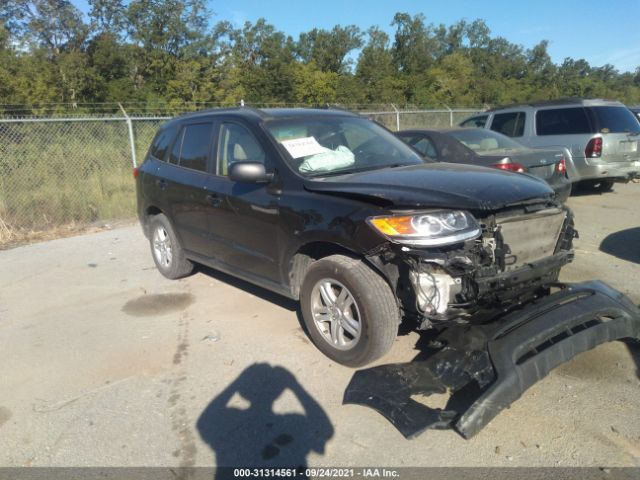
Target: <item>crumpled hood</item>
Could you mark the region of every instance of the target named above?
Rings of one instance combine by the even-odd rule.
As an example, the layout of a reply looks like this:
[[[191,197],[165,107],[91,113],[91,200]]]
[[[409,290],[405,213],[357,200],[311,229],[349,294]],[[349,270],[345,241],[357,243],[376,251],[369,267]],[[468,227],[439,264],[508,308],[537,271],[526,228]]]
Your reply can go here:
[[[553,198],[554,192],[545,182],[528,175],[507,172],[492,168],[446,163],[434,163],[376,170],[336,176],[331,176],[320,179],[305,179],[305,188],[311,191],[349,196],[368,197],[386,202],[395,207],[413,208],[411,207],[456,208],[478,210],[494,210],[521,203],[528,203],[532,200],[548,200]]]

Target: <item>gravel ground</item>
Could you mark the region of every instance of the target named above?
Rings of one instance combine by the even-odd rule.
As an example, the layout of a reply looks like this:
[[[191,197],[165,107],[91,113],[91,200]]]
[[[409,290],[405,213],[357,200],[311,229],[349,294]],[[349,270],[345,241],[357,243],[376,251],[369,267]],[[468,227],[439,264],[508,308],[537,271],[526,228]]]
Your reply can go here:
[[[406,440],[378,413],[360,406],[341,404],[343,392],[353,371],[329,361],[312,346],[299,326],[295,303],[208,269],[180,281],[165,280],[155,270],[147,245],[138,225],[0,251],[0,466],[199,466],[239,462],[245,464],[264,459],[320,466],[640,466],[640,354],[617,342],[603,345],[556,369],[469,441],[450,431],[429,431],[415,440]],[[640,301],[640,184],[618,185],[613,193],[572,196],[569,203],[574,210],[580,237],[576,242],[576,261],[563,271],[563,281],[602,279]],[[385,363],[413,359],[418,334],[400,336]]]

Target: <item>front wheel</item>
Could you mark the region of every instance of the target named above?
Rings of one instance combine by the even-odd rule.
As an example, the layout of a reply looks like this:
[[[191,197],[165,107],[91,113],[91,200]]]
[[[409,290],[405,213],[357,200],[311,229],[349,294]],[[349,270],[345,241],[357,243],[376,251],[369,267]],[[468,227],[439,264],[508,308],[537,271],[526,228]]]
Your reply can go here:
[[[303,318],[310,337],[316,346],[328,357],[341,364],[352,367],[363,366],[381,357],[389,351],[397,334],[400,317],[397,302],[390,287],[380,276],[361,261],[340,255],[333,255],[317,261],[310,265],[300,291],[300,299]]]

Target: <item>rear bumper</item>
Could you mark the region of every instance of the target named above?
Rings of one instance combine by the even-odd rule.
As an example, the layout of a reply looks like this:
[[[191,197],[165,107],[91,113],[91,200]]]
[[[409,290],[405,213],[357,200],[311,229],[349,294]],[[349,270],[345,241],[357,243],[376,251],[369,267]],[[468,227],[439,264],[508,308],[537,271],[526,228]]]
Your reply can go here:
[[[562,290],[532,303],[488,325],[451,327],[443,332],[436,340],[447,345],[425,361],[380,366],[356,372],[345,392],[344,402],[364,405],[376,409],[396,426],[405,437],[411,438],[430,428],[455,428],[465,439],[474,436],[497,415],[554,368],[581,353],[603,343],[623,339],[640,340],[640,310],[623,294],[598,281],[564,286]],[[412,399],[412,395],[427,395],[453,391],[445,410],[433,409]]]
[[[635,177],[640,175],[640,161],[603,163],[599,160],[595,159],[573,158],[573,168],[569,169],[569,175],[572,182],[586,180],[609,179],[617,181],[627,181]]]

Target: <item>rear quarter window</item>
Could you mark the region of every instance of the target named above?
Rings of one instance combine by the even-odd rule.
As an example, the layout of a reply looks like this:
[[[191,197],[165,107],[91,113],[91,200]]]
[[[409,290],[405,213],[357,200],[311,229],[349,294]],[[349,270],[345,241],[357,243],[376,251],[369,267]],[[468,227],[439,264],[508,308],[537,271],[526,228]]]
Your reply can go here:
[[[150,148],[149,154],[157,160],[166,161],[167,153],[169,148],[173,142],[177,132],[177,127],[167,127],[160,130],[156,135]]]
[[[563,108],[539,110],[536,115],[536,132],[538,136],[555,135],[580,134],[591,134],[595,132],[584,107],[575,107],[573,108]]]
[[[640,131],[640,125],[632,112],[624,106],[598,106],[596,107],[587,107],[587,111],[591,116],[592,122],[600,133],[627,133]]]
[[[524,135],[525,112],[508,112],[510,113],[495,114],[490,128],[494,131],[498,132],[510,137],[520,137]]]
[[[464,127],[469,127],[482,128],[485,126],[488,116],[486,115],[481,115],[483,116],[478,116],[470,118],[460,123],[459,126]]]

